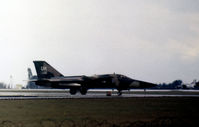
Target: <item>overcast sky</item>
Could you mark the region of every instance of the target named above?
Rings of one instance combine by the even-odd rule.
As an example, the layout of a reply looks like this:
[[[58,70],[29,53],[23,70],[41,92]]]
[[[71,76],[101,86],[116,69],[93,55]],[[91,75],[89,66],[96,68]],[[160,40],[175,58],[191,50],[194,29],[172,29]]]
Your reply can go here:
[[[0,4],[0,81],[9,83],[10,74],[12,75],[14,84],[26,84],[22,81],[27,79],[27,68],[30,67],[35,75],[35,69],[32,62],[34,60],[45,60],[53,66],[64,75],[88,75],[110,73],[120,73],[136,79],[157,83],[164,82],[171,82],[176,79],[181,79],[185,82],[190,82],[194,79],[199,79],[199,0],[107,0],[2,0]]]

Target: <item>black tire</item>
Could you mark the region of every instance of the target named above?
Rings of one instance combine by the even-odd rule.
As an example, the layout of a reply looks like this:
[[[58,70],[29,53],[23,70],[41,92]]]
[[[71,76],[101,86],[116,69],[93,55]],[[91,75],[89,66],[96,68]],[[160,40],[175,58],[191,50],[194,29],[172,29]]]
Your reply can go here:
[[[75,95],[77,93],[77,89],[73,88],[70,88],[70,91],[69,91],[71,95]]]
[[[87,91],[87,88],[86,87],[82,87],[80,88],[80,92],[82,95],[86,95]]]

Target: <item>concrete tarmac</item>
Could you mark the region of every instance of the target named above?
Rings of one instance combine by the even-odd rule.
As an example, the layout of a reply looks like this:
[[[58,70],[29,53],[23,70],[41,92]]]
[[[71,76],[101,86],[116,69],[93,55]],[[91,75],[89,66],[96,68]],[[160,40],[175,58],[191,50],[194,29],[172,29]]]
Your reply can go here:
[[[142,97],[199,97],[199,90],[153,90],[149,89],[145,90],[141,89],[137,89],[128,91],[123,91],[123,94],[120,96],[117,95],[117,91],[115,90],[111,91],[113,90],[89,90],[87,94],[86,95],[82,95],[79,93],[78,93],[75,95],[70,95],[69,90],[57,89],[28,89],[18,90],[2,89],[4,90],[0,90],[0,99],[2,100],[6,99],[10,100],[17,99],[61,99],[84,98],[123,98]],[[107,93],[111,94],[111,96],[107,96]]]

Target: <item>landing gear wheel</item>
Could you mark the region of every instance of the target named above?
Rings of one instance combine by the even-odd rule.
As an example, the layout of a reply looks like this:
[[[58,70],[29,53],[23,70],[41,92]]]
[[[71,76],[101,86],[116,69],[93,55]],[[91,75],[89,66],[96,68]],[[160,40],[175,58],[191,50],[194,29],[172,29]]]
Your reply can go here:
[[[122,94],[121,90],[120,92],[119,90],[117,94],[119,95],[117,96],[119,96],[123,95]]]
[[[77,89],[73,88],[71,88],[70,91],[69,91],[71,95],[75,95],[77,93]]]
[[[87,91],[87,88],[86,87],[82,87],[80,88],[80,92],[82,95],[86,95]]]

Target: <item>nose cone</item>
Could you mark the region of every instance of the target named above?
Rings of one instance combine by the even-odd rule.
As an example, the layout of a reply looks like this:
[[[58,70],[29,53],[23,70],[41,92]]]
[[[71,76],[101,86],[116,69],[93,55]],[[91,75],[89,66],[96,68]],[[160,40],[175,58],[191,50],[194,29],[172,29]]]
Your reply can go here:
[[[131,88],[151,88],[157,86],[157,85],[152,83],[141,81],[135,80],[131,82],[129,86]]]

